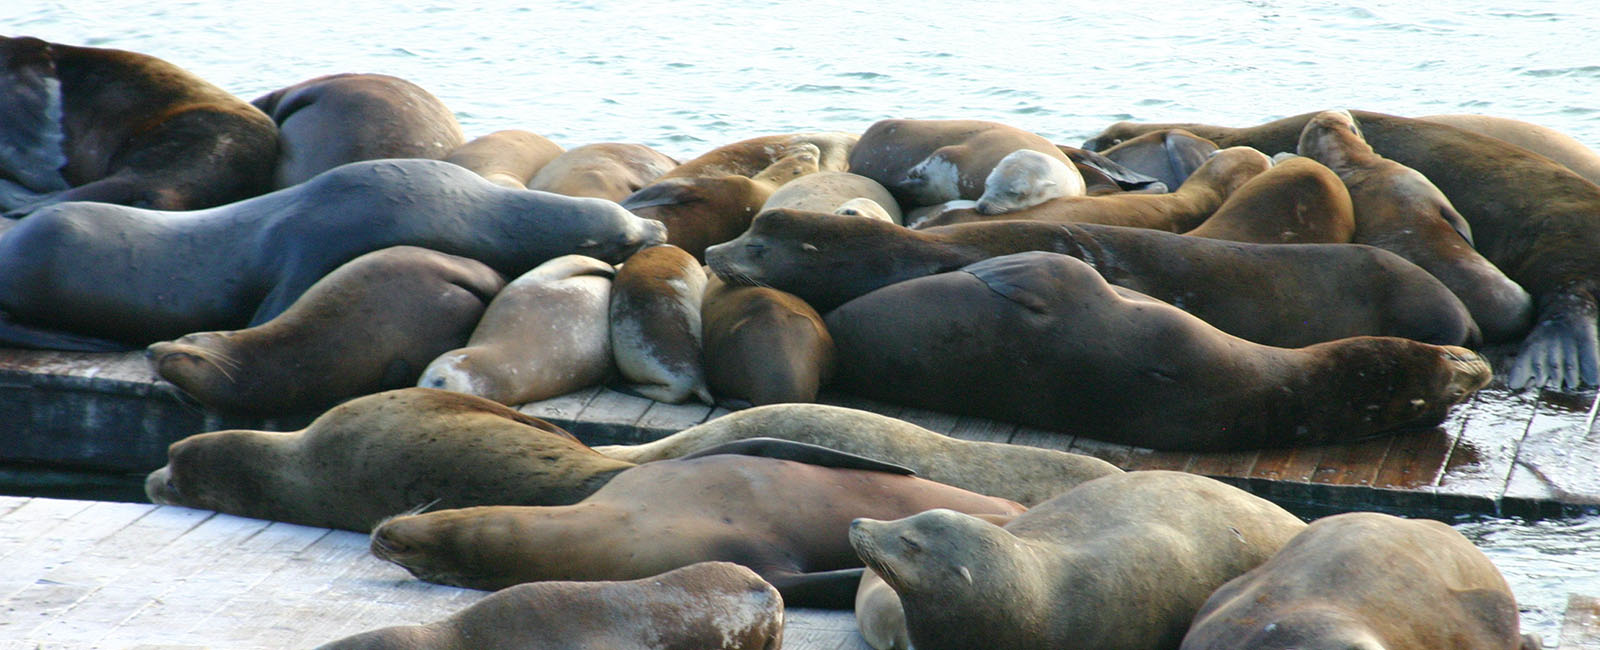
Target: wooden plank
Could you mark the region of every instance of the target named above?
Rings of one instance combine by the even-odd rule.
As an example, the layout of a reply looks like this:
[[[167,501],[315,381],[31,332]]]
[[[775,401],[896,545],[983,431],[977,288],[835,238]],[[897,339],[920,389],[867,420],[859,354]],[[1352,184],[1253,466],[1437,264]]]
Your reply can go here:
[[[1137,456],[1142,453],[1149,453],[1150,450],[1109,443],[1079,436],[1074,438],[1067,451],[1092,456],[1107,461],[1120,468],[1125,468],[1134,463]],[[1020,429],[1017,437],[1021,437],[1022,433]]]
[[[1592,650],[1600,648],[1600,598],[1575,594],[1568,596],[1568,602],[1561,632],[1560,642],[1557,647],[1561,650]]]
[[[637,426],[642,429],[641,436],[647,441],[657,439],[705,422],[711,415],[713,407],[695,401],[682,404],[652,403],[638,421]]]
[[[1024,426],[1018,426],[1011,438],[1010,444],[1026,445],[1074,453],[1083,453],[1073,451],[1072,447],[1077,441],[1076,437],[1065,433]]]
[[[1375,482],[1377,473],[1396,436],[1390,435],[1356,442],[1325,446],[1311,479],[1314,484],[1371,487]]]
[[[579,415],[602,389],[600,386],[593,386],[574,392],[544,400],[524,404],[517,407],[520,412],[551,421],[565,427],[571,422],[576,420]]]
[[[909,422],[938,433],[947,434],[954,428],[958,420],[958,416],[951,414],[920,408],[904,408],[897,417],[902,420]]]
[[[636,444],[646,441],[640,439],[635,425],[655,401],[646,398],[630,395],[606,388],[600,391],[573,423],[570,431],[589,444]]]
[[[1130,446],[1127,464],[1122,466],[1125,470],[1133,471],[1148,470],[1160,470],[1185,471],[1195,455],[1190,452],[1164,451]]]
[[[70,519],[48,528],[45,534],[14,546],[0,564],[7,569],[0,572],[0,604],[0,629],[32,629],[49,621],[68,609],[90,590],[104,583],[91,577],[83,578],[83,569],[95,569],[99,567],[81,565],[79,558],[84,551],[122,530],[153,510],[154,505],[72,502],[84,506]]]
[[[956,438],[972,441],[979,441],[1003,443],[1009,443],[1015,433],[1020,427],[1014,424],[983,418],[968,416],[961,416],[950,430],[949,435]]]
[[[1313,492],[1309,485],[1309,480],[1316,470],[1323,451],[1320,447],[1302,447],[1261,450],[1247,477],[1253,492],[1264,497],[1277,500],[1304,503],[1313,501]]]
[[[821,403],[867,411],[890,417],[898,417],[905,407],[898,405],[876,401],[850,394],[836,391],[824,391],[817,401]]]
[[[30,541],[50,533],[53,529],[71,520],[76,515],[92,506],[89,502],[39,498],[26,500],[0,520],[0,566],[11,565],[10,555],[25,549]],[[0,589],[0,594],[8,593]]]
[[[1456,511],[1479,511],[1496,506],[1509,481],[1517,451],[1535,412],[1539,397],[1537,391],[1513,392],[1496,383],[1476,393],[1473,399],[1476,403],[1467,414],[1459,436],[1451,451],[1436,488],[1437,502],[1440,508]]]
[[[1258,450],[1248,450],[1235,452],[1217,452],[1194,454],[1191,462],[1185,471],[1206,476],[1234,478],[1246,477],[1254,466],[1259,455]]]
[[[1596,397],[1591,393],[1561,396],[1546,393],[1540,400],[1517,453],[1504,496],[1504,514],[1533,517],[1562,515],[1560,503],[1573,504],[1600,505],[1600,473],[1595,470],[1600,464],[1600,433],[1596,432],[1590,419]]]

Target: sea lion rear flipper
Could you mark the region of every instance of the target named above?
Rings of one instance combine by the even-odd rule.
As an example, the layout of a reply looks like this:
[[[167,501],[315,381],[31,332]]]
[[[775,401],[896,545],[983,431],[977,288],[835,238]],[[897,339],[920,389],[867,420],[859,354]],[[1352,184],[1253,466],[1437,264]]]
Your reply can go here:
[[[1103,174],[1125,191],[1161,192],[1162,193],[1170,191],[1160,179],[1131,169],[1097,152],[1078,149],[1066,152],[1070,159],[1077,165],[1095,170]]]
[[[1164,141],[1164,146],[1167,154],[1168,164],[1173,172],[1179,186],[1201,166],[1219,149],[1215,145],[1186,131],[1175,130],[1166,134]],[[1177,186],[1171,187],[1176,192]]]
[[[722,444],[681,456],[680,460],[720,454],[743,455],[788,460],[826,467],[875,471],[914,476],[915,471],[904,466],[841,451],[822,446],[768,437],[755,437]]]
[[[695,193],[684,191],[681,184],[670,182],[658,182],[647,186],[622,199],[619,203],[622,207],[630,211],[644,208],[668,205],[679,205],[701,200]]]
[[[857,589],[864,573],[864,567],[831,571],[804,573],[770,573],[762,576],[779,591],[786,607],[807,607],[831,609],[853,609]]]
[[[61,191],[70,187],[59,171],[68,162],[64,151],[63,106],[60,82],[56,74],[54,55],[49,44],[39,39],[24,38],[0,38],[0,171],[34,194]],[[22,204],[0,203],[0,207],[9,210]],[[26,203],[34,202],[39,197],[31,197]]]

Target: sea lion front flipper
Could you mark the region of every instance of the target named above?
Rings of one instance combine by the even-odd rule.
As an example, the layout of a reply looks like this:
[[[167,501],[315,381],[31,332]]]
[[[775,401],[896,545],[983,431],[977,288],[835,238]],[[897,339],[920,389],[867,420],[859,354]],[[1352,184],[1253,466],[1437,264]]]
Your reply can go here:
[[[783,572],[768,573],[761,576],[779,591],[786,607],[806,607],[849,610],[853,609],[856,591],[865,571],[864,567],[829,571],[804,573]]]
[[[57,77],[53,52],[48,42],[33,38],[0,38],[0,171],[34,194],[65,190],[70,187],[59,170],[68,162],[64,151],[63,104],[60,81]],[[9,210],[20,206],[7,203],[0,207]],[[30,197],[29,204],[39,197]]]
[[[1591,298],[1566,295],[1555,298],[1524,341],[1509,371],[1508,384],[1511,388],[1519,390],[1531,387],[1543,387],[1559,391],[1564,386],[1572,390],[1600,383],[1600,334],[1596,319],[1596,305]]]
[[[826,467],[884,472],[905,475],[914,475],[915,471],[904,466],[817,445],[768,437],[755,437],[726,443],[691,453],[678,458],[684,460],[711,455],[726,454],[752,456],[788,460]]]
[[[1027,252],[992,258],[971,264],[961,270],[974,276],[999,295],[1033,312],[1041,314],[1046,313],[1059,298],[1039,291],[1040,274],[1044,272],[1036,262],[1041,255],[1052,255],[1044,252]]]
[[[1171,190],[1158,178],[1138,172],[1111,159],[1097,152],[1080,149],[1069,151],[1062,148],[1075,165],[1092,169],[1104,175],[1125,191],[1135,191],[1164,193]]]
[[[39,328],[18,323],[6,311],[0,310],[0,347],[14,347],[30,349],[85,352],[124,352],[137,349],[137,347],[111,340],[75,334],[63,331]]]
[[[671,205],[680,205],[697,201],[704,200],[692,192],[685,191],[683,185],[668,180],[651,184],[622,199],[619,203],[623,208],[631,211],[644,208]]]

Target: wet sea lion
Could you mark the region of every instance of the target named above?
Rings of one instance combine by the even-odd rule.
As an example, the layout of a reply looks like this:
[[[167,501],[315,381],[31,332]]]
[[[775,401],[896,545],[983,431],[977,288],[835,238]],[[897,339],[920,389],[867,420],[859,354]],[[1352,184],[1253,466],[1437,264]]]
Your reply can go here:
[[[646,463],[620,473],[591,496],[572,506],[531,507],[487,506],[396,517],[378,526],[372,533],[372,554],[402,566],[426,581],[490,590],[533,580],[631,580],[702,561],[730,561],[747,566],[778,588],[788,606],[849,608],[860,577],[860,565],[845,535],[852,518],[899,512],[890,519],[940,507],[976,513],[1014,514],[1023,510],[1020,505],[907,475],[834,467],[768,458],[719,454]],[[796,502],[828,507],[794,508]]]
[[[781,207],[816,212],[833,212],[843,204],[858,199],[872,200],[892,223],[901,223],[902,219],[899,207],[888,190],[876,181],[861,175],[840,171],[821,171],[797,178],[777,189],[760,208],[760,212]]]
[[[1600,324],[1600,257],[1593,252],[1600,249],[1600,187],[1553,161],[1502,140],[1443,124],[1364,111],[1352,111],[1366,140],[1377,154],[1420,172],[1444,193],[1471,227],[1477,251],[1533,296],[1536,310],[1535,325],[1525,339],[1509,371],[1508,383],[1514,387],[1576,388],[1600,383]],[[1244,129],[1196,124],[1170,125],[1116,123],[1084,146],[1094,149],[1099,143],[1176,125],[1226,146],[1249,145],[1265,151],[1290,150],[1313,115],[1307,113]]]
[[[186,213],[160,212],[100,203],[57,204],[40,210],[0,237],[0,307],[22,324],[143,345],[197,331],[236,329],[266,322],[283,311],[311,285],[338,266],[366,252],[398,245],[416,245],[481,261],[506,277],[516,277],[549,258],[575,252],[618,263],[637,248],[666,238],[662,224],[637,218],[612,202],[499,187],[461,167],[440,161],[396,159],[347,164],[296,186],[237,203]]]
[[[1408,520],[1378,513],[1360,512],[1329,516],[1311,523],[1268,561],[1221,586],[1198,612],[1181,646],[1185,650],[1332,648],[1411,650],[1446,648],[1518,649],[1536,650],[1542,646],[1536,642],[1525,645],[1519,631],[1517,604],[1507,584],[1492,562],[1467,539],[1444,523],[1428,520]]]
[[[549,164],[563,155],[562,147],[542,136],[524,130],[508,129],[489,133],[457,146],[441,159],[469,169],[495,184],[514,189],[542,189],[529,187],[531,180]]]
[[[407,245],[370,252],[345,264],[314,284],[282,314],[261,325],[234,331],[199,332],[149,346],[146,353],[154,372],[203,405],[225,412],[267,416],[299,413],[330,406],[347,398],[410,385],[434,357],[465,342],[504,280],[495,271],[474,260]]]
[[[553,192],[570,196],[583,196],[619,201],[658,179],[663,174],[679,165],[678,161],[645,145],[626,143],[596,143],[578,147],[564,153],[545,166],[527,183],[528,189]]]
[[[1176,648],[1194,613],[1216,587],[1265,561],[1306,525],[1278,506],[1215,480],[1181,472],[1141,471],[1105,477],[1086,483],[1021,514],[1002,527],[949,510],[934,510],[897,521],[858,520],[851,525],[850,540],[864,562],[898,592],[912,643],[918,650],[1076,647],[1114,649]]]
[[[957,199],[977,200],[985,194],[986,179],[999,161],[1018,149],[1028,149],[1045,154],[1071,167],[1071,161],[1049,141],[1033,133],[1001,123],[973,120],[923,120],[887,119],[876,122],[865,131],[850,154],[849,171],[874,179],[890,190],[904,209],[935,204]]]
[[[820,389],[832,376],[835,365],[834,346],[821,317],[812,307],[793,295],[772,288],[729,285],[712,275],[707,279],[701,315],[704,368],[707,385],[719,404],[741,407],[788,402],[814,402]]]
[[[1106,282],[1091,266],[1073,257],[1045,252],[1027,252],[988,259],[955,271],[904,281],[875,291],[831,311],[825,319],[841,358],[836,386],[869,398],[1057,430],[1111,442],[1159,449],[1217,451],[1344,442],[1402,428],[1432,427],[1444,419],[1448,408],[1488,383],[1492,373],[1486,362],[1470,350],[1389,337],[1346,338],[1295,349],[1257,345],[1219,330],[1186,312]]]
[[[171,63],[136,52],[50,43],[31,37],[0,37],[0,210],[18,217],[50,204],[72,201],[95,201],[165,210],[191,210],[229,203],[271,190],[272,168],[277,160],[278,130],[269,117],[242,100]]]
[[[659,402],[680,403],[694,395],[707,404],[713,404],[701,359],[701,305],[707,278],[700,263],[682,249],[669,245],[644,248],[628,258],[616,273],[609,300],[611,347],[616,364],[630,391]]]
[[[1227,198],[1203,223],[1183,234],[1224,240],[1264,243],[1349,243],[1355,228],[1354,211],[1348,191],[1338,175],[1313,159],[1295,156],[1280,162],[1246,182]]]
[[[639,580],[614,582],[546,582],[520,585],[501,590],[443,620],[423,625],[397,626],[370,631],[321,646],[318,650],[509,650],[588,647],[615,650],[777,650],[781,645],[783,629],[783,603],[776,589],[746,568],[727,562],[705,562]]]
[[[441,354],[428,365],[416,383],[421,386],[467,393],[510,405],[551,398],[603,382],[615,367],[612,354],[609,306],[614,266],[587,256],[569,255],[549,260],[511,282],[493,297],[465,346]]]
[[[250,103],[271,117],[279,129],[279,158],[273,178],[274,190],[300,183],[320,173],[349,162],[393,158],[442,159],[463,143],[464,137],[455,116],[436,96],[410,81],[388,75],[343,73],[317,77],[259,96]]]
[[[808,142],[791,147],[788,154],[753,176],[729,175],[711,177],[666,176],[623,199],[620,205],[642,218],[660,220],[668,229],[668,243],[683,249],[698,259],[703,258],[705,247],[729,240],[745,230],[760,207],[778,188],[792,180],[818,171],[819,150]]]
[[[1055,224],[1020,221],[960,224],[917,231],[870,220],[850,220],[789,210],[776,210],[757,216],[746,234],[707,251],[709,267],[727,282],[768,286],[795,294],[824,313],[870,291],[903,280],[956,269],[989,257],[1031,250],[1059,252],[1086,260],[1111,282],[1176,305],[1227,332],[1259,343],[1292,347],[1356,335],[1393,335],[1439,344],[1462,344],[1477,340],[1476,326],[1458,298],[1430,274],[1388,251],[1360,245],[1272,245],[1217,241],[1149,230],[1089,224]]]
[[[661,178],[712,177],[734,175],[752,177],[808,145],[817,148],[817,165],[821,171],[843,171],[848,169],[850,153],[859,136],[841,132],[814,132],[755,137],[719,147],[683,163],[664,174]]]
[[[1218,150],[1217,144],[1181,129],[1170,129],[1146,134],[1100,147],[1085,146],[1126,167],[1158,179],[1169,188],[1179,188],[1195,170],[1202,166],[1212,153]]]

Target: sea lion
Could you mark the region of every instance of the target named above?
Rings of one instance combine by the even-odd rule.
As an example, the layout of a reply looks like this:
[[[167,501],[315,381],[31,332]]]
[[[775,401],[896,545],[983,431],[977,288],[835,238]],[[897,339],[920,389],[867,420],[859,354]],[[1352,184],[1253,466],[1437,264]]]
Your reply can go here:
[[[491,595],[445,619],[424,625],[396,626],[370,631],[320,646],[318,650],[521,650],[531,648],[604,648],[612,650],[778,650],[782,641],[784,614],[782,599],[773,587],[747,568],[727,562],[704,562],[639,580],[611,582],[546,582],[513,586]]]
[[[612,354],[609,309],[612,278],[616,270],[609,264],[587,256],[571,255],[551,259],[519,277],[494,296],[464,347],[441,354],[424,369],[416,385],[472,394],[510,405],[542,400],[603,382],[615,367]]]
[[[1099,153],[1065,145],[1056,144],[1057,148],[1070,159],[1085,181],[1087,195],[1096,195],[1123,192],[1165,193],[1170,190],[1166,184],[1152,176],[1135,171]]]
[[[1539,649],[1539,643],[1526,644],[1519,634],[1518,609],[1513,594],[1494,564],[1467,539],[1444,523],[1428,520],[1408,520],[1378,513],[1356,512],[1323,517],[1307,526],[1268,561],[1221,586],[1199,610],[1182,644],[1184,650],[1327,648],[1422,650],[1438,648],[1479,648],[1487,650]]]
[[[854,610],[859,632],[868,645],[877,650],[912,650],[903,607],[897,594],[876,572],[869,568],[863,574],[855,596]],[[1005,526],[1014,517],[993,515],[975,515],[981,519],[997,526]]]
[[[0,210],[17,217],[58,202],[95,201],[166,210],[191,210],[228,203],[269,191],[272,171],[277,159],[278,130],[269,117],[242,100],[171,63],[136,52],[50,43],[31,37],[0,37]]]
[[[1122,471],[1109,463],[1089,456],[1027,446],[955,439],[895,418],[855,409],[819,404],[782,404],[761,406],[728,414],[655,441],[636,445],[601,446],[594,449],[613,458],[634,463],[645,463],[684,456],[734,441],[760,436],[813,444],[904,465],[923,478],[1031,506],[1044,501],[1087,480]]]
[[[273,178],[274,190],[301,183],[323,172],[349,162],[393,158],[442,159],[465,140],[455,116],[436,96],[410,81],[388,75],[343,73],[317,77],[259,96],[250,103],[271,117],[279,129],[279,158]]]
[[[679,403],[694,395],[707,404],[714,404],[701,363],[701,304],[707,278],[700,263],[682,249],[669,245],[646,247],[628,258],[615,276],[609,300],[611,347],[616,364],[630,391],[660,402]]]
[[[1417,117],[1424,121],[1444,124],[1503,140],[1556,161],[1591,182],[1600,184],[1600,154],[1568,135],[1541,125],[1508,118],[1471,114],[1442,114]]]
[[[499,187],[461,167],[440,161],[398,159],[347,164],[294,187],[229,205],[185,213],[160,212],[100,203],[75,202],[43,208],[0,237],[0,307],[22,324],[105,338],[140,346],[192,332],[241,328],[266,322],[283,311],[311,285],[338,266],[366,252],[398,245],[416,245],[481,261],[506,277],[515,277],[550,258],[574,252],[617,263],[639,247],[666,238],[662,224],[635,217],[612,202]]]
[[[300,431],[286,432],[235,430],[196,434],[169,446],[169,464],[149,474],[144,487],[152,503],[216,510],[235,515],[366,532],[386,517],[424,507],[453,508],[489,504],[554,505],[576,503],[632,464],[595,453],[559,427],[483,398],[435,389],[408,388],[357,398],[328,410]]]
[[[825,320],[840,352],[837,387],[870,398],[1046,428],[1121,444],[1186,451],[1217,451],[1344,442],[1402,428],[1432,427],[1444,419],[1448,408],[1488,383],[1492,373],[1487,363],[1470,350],[1390,337],[1354,337],[1293,349],[1262,346],[1227,334],[1184,311],[1106,282],[1090,265],[1070,256],[1035,251],[991,258],[951,272],[909,280],[879,289],[829,312]]]
[[[894,213],[890,212],[888,207],[868,198],[858,197],[841,203],[832,213],[844,216],[856,216],[884,221],[890,223],[899,224],[903,218],[898,219],[893,215],[899,213],[898,206],[894,208]]]
[[[564,153],[545,166],[527,183],[528,189],[553,192],[570,196],[583,196],[619,201],[658,179],[663,174],[679,165],[678,161],[643,144],[620,143],[596,143],[578,147]]]
[[[702,258],[706,247],[729,240],[745,230],[761,205],[781,186],[792,180],[819,171],[819,150],[811,143],[801,143],[789,149],[790,153],[753,176],[729,175],[709,177],[667,175],[620,201],[622,206],[642,218],[658,220],[666,225],[668,233],[667,242],[688,252],[698,260]]]
[[[524,130],[509,129],[491,132],[456,147],[441,159],[469,169],[495,184],[514,189],[543,189],[528,186],[533,178],[551,163],[564,154],[562,147],[542,136]]]
[[[821,317],[812,307],[793,295],[772,288],[729,285],[712,275],[707,278],[701,313],[704,367],[707,385],[719,404],[741,407],[788,402],[814,402],[821,387],[831,378],[835,364],[834,346]]]
[[[1306,526],[1298,518],[1268,501],[1215,480],[1181,472],[1145,471],[1108,476],[1084,484],[1013,518],[1004,527],[948,510],[934,510],[897,521],[858,520],[850,526],[850,540],[864,562],[896,590],[903,604],[910,640],[918,650],[1075,647],[1117,649],[1176,648],[1196,611],[1215,588],[1263,562]]]
[[[1267,243],[1349,243],[1355,230],[1354,211],[1349,193],[1337,174],[1315,160],[1300,156],[1294,156],[1274,164],[1271,168],[1249,180],[1228,197],[1203,223],[1183,234],[1222,240]]]
[[[1212,153],[1218,150],[1217,144],[1181,129],[1168,129],[1096,147],[1086,145],[1084,149],[1097,151],[1109,159],[1128,168],[1157,179],[1169,188],[1179,188],[1195,170],[1202,166]]]
[[[730,283],[768,286],[793,293],[826,314],[844,302],[898,281],[956,269],[989,257],[1030,250],[1065,253],[1089,262],[1111,282],[1176,305],[1231,334],[1263,344],[1294,347],[1356,335],[1397,335],[1437,344],[1464,344],[1477,340],[1476,326],[1458,299],[1432,275],[1388,251],[1361,245],[1272,245],[1217,241],[1149,230],[1089,224],[1055,224],[1020,221],[960,224],[917,231],[879,222],[776,209],[760,215],[740,238],[707,250],[710,269]]]
[[[850,155],[849,169],[882,184],[892,192],[903,209],[936,204],[955,199],[977,200],[985,194],[987,177],[1002,158],[1020,149],[1039,151],[1071,167],[1071,161],[1049,141],[1033,133],[1000,123],[974,120],[921,120],[887,119],[876,122],[865,131]]]
[[[1486,342],[1493,343],[1514,339],[1525,333],[1531,324],[1533,309],[1531,296],[1473,248],[1470,228],[1443,193],[1419,172],[1376,154],[1363,138],[1353,118],[1347,111],[1327,111],[1314,116],[1307,124],[1298,143],[1299,154],[1313,157],[1337,173],[1350,192],[1356,217],[1353,241],[1394,251],[1436,276],[1460,298],[1478,325]]]
[[[813,132],[756,137],[722,146],[683,163],[664,174],[661,178],[714,177],[733,175],[750,177],[758,174],[807,145],[817,148],[817,165],[821,171],[844,171],[849,168],[849,156],[858,139],[857,135],[840,132]]]
[[[606,485],[576,505],[541,507],[490,506],[438,511],[388,520],[372,531],[372,554],[402,566],[426,581],[482,589],[495,589],[523,582],[546,580],[617,580],[643,577],[702,561],[731,561],[747,566],[778,588],[787,606],[849,608],[860,577],[860,564],[845,537],[851,518],[896,513],[890,519],[940,507],[975,513],[1015,514],[1024,510],[1020,505],[907,475],[833,467],[769,458],[721,454],[646,463],[615,475]],[[795,508],[794,503],[827,504],[816,508]]]
[[[146,353],[154,372],[203,405],[225,412],[267,416],[299,413],[327,407],[347,398],[414,384],[425,366],[440,354],[464,343],[504,281],[494,270],[474,260],[410,246],[396,246],[363,255],[339,267],[313,285],[282,314],[260,325],[236,331],[199,332],[149,346]]]
[[[1059,197],[1081,197],[1086,191],[1084,180],[1075,167],[1054,157],[1033,150],[1021,149],[1009,154],[996,163],[985,180],[983,194],[978,198],[975,208],[980,214],[993,215],[1019,211]]]
[[[897,224],[902,222],[902,216],[898,205],[889,191],[876,181],[861,175],[840,171],[821,171],[797,178],[777,189],[760,208],[759,212],[782,207],[817,212],[834,212],[844,203],[858,199],[872,200],[890,221]]]
[[[1135,227],[1180,232],[1192,229],[1213,214],[1233,192],[1272,166],[1271,160],[1258,151],[1247,147],[1237,147],[1218,151],[1190,175],[1184,183],[1171,193],[1119,193],[1094,196],[1067,196],[1040,203],[1030,208],[1001,214],[985,213],[979,207],[947,209],[912,225],[919,229],[959,223],[1016,219],[1063,223],[1089,223]]]
[[[1600,257],[1593,252],[1600,249],[1600,187],[1553,161],[1501,140],[1444,124],[1363,111],[1352,111],[1366,140],[1377,154],[1420,172],[1444,193],[1471,227],[1477,251],[1533,296],[1536,309],[1535,323],[1510,368],[1508,382],[1514,389],[1540,385],[1555,390],[1600,384],[1600,326],[1595,322],[1600,313]],[[1308,113],[1248,128],[1233,128],[1198,124],[1170,125],[1116,123],[1084,146],[1158,129],[1179,126],[1226,146],[1249,145],[1265,151],[1290,150],[1313,115]]]

